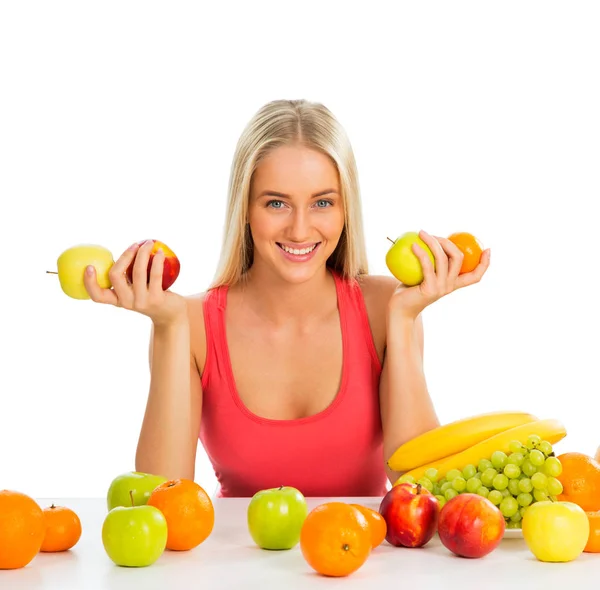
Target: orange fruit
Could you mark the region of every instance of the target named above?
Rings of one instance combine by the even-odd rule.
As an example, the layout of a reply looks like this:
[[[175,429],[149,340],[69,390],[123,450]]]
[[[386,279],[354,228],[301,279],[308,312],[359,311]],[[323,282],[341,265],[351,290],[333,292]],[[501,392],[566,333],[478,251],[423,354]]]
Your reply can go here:
[[[595,512],[586,512],[590,525],[590,531],[588,541],[584,549],[584,552],[596,553],[600,553],[600,510]]]
[[[479,264],[483,249],[478,239],[468,232],[455,232],[447,238],[456,245],[463,254],[463,259],[459,275],[473,271],[477,266]]]
[[[557,477],[563,486],[563,493],[556,498],[561,501],[570,501],[579,505],[585,512],[594,512],[600,510],[600,463],[591,457],[579,452],[568,452],[557,456],[562,465],[562,473]]]
[[[302,554],[307,563],[318,573],[327,576],[346,576],[356,571],[364,564],[371,552],[371,535],[368,521],[361,511],[348,503],[334,501],[321,504],[312,510],[307,516],[302,526],[300,538],[300,546]]]
[[[41,548],[41,552],[56,552],[65,551],[71,548],[79,541],[82,531],[81,523],[77,514],[71,508],[52,505],[43,509],[44,520],[46,528],[43,542]]]
[[[42,508],[32,498],[25,494],[10,490],[0,490],[0,569],[15,569],[25,567],[39,553],[45,534],[45,526]]]
[[[190,550],[202,543],[212,532],[214,525],[214,507],[210,498],[203,488],[192,480],[183,478],[166,481],[154,489],[149,498],[147,504],[158,508],[166,518],[168,530],[166,548],[172,550]]]
[[[383,516],[379,512],[368,507],[357,504],[350,504],[357,508],[365,517],[368,523],[371,536],[371,545],[373,550],[383,542],[387,533],[387,524]]]

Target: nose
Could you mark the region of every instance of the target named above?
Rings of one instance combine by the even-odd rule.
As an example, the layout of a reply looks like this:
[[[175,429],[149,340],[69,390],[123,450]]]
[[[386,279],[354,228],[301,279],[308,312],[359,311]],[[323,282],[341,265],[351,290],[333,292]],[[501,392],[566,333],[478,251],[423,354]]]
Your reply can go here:
[[[297,208],[292,212],[290,231],[290,237],[293,241],[300,242],[307,241],[310,236],[310,213],[302,208]]]

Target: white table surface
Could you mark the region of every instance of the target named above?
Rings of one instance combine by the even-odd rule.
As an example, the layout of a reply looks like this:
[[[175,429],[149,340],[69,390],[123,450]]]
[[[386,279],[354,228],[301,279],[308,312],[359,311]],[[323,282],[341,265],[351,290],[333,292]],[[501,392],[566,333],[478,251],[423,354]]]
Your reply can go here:
[[[437,535],[422,549],[395,548],[385,541],[373,551],[365,564],[357,571],[345,578],[329,578],[318,575],[305,562],[298,546],[288,551],[265,551],[255,546],[247,530],[246,515],[249,498],[215,499],[215,526],[209,538],[193,550],[185,552],[165,551],[153,565],[140,568],[119,567],[110,560],[104,550],[101,538],[102,523],[107,513],[105,499],[36,498],[41,507],[52,504],[68,506],[78,513],[82,524],[82,537],[70,551],[59,553],[39,553],[26,567],[16,570],[0,570],[0,590],[44,589],[71,590],[129,590],[136,588],[147,590],[166,590],[195,588],[244,590],[261,588],[288,590],[311,588],[352,588],[382,587],[381,583],[414,588],[466,588],[510,590],[514,588],[567,589],[598,587],[600,572],[600,554],[583,554],[573,562],[556,564],[538,562],[529,551],[523,538],[504,539],[496,550],[481,559],[457,558],[441,544]],[[355,502],[377,509],[381,498],[307,498],[309,509],[329,500]]]

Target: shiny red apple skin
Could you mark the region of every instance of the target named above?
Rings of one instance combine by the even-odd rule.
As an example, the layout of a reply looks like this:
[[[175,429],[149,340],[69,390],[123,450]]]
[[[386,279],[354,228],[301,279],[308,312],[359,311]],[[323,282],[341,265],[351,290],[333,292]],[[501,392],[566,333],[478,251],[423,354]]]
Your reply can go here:
[[[454,497],[444,505],[440,513],[438,525],[438,532],[440,540],[445,547],[460,557],[473,558],[480,558],[490,553],[498,546],[502,539],[505,531],[505,520],[500,510],[485,498],[473,493],[463,493]]]
[[[387,525],[386,541],[394,546],[411,548],[422,547],[428,543],[436,532],[440,509],[438,499],[420,484],[402,483],[391,488],[382,499],[379,509]]]
[[[180,261],[172,250],[162,242],[158,240],[150,240],[154,243],[150,253],[147,271],[147,278],[149,282],[151,268],[154,257],[159,248],[163,250],[165,257],[163,266],[162,289],[166,290],[170,288],[178,277],[180,270]],[[129,283],[133,282],[133,269],[135,258],[127,269],[126,274]],[[138,241],[138,246],[142,246],[147,240]]]

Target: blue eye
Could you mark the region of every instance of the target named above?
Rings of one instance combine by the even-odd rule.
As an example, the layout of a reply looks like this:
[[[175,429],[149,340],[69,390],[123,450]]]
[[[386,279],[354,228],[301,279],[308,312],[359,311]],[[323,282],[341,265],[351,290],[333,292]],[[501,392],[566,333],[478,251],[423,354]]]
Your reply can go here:
[[[271,200],[267,202],[267,207],[278,208],[283,208],[281,207],[285,204],[282,201],[278,200]],[[277,204],[277,206],[274,205]]]
[[[321,200],[317,201],[317,207],[320,208],[325,208],[328,206],[334,205],[333,204],[330,200],[324,199],[319,199]]]

